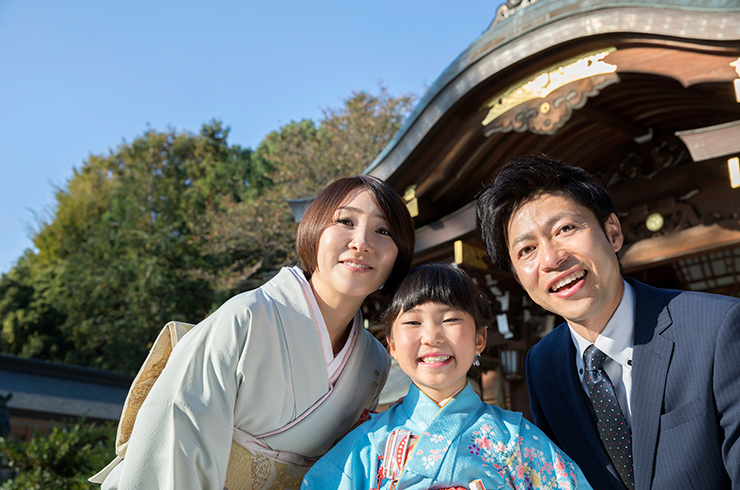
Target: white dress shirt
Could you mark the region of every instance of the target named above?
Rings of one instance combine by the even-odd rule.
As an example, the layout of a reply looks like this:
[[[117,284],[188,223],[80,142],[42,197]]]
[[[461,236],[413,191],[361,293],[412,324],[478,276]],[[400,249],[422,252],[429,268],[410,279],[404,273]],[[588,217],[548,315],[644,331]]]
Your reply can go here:
[[[634,343],[634,321],[636,302],[634,289],[625,281],[624,286],[624,292],[621,302],[594,344],[598,349],[607,355],[604,365],[604,369],[612,382],[618,399],[619,404],[627,422],[631,426],[631,406],[630,401],[632,378],[632,355]],[[585,381],[583,356],[584,352],[592,343],[579,335],[569,323],[570,334],[576,347],[577,354],[575,361],[583,389],[588,396],[589,393]]]

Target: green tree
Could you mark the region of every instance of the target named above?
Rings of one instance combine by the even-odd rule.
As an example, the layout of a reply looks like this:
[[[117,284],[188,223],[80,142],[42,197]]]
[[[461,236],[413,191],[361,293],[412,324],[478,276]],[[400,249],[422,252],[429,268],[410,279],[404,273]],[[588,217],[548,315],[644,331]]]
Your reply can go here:
[[[27,490],[46,489],[69,490],[96,489],[98,485],[90,484],[87,479],[109,463],[115,456],[115,446],[116,426],[110,422],[102,425],[89,424],[82,418],[77,421],[54,425],[49,435],[41,435],[36,431],[29,442],[18,442],[7,439],[0,438],[0,451],[11,468],[17,472],[15,478],[0,485],[0,490]]]
[[[49,359],[58,357],[59,353],[70,347],[68,342],[57,327],[65,322],[66,316],[54,303],[63,287],[59,276],[53,267],[45,266],[32,267],[35,256],[28,250],[18,261],[17,265],[10,271],[0,277],[0,322],[2,326],[0,333],[0,351],[8,354]]]
[[[251,171],[251,151],[227,144],[228,129],[215,122],[204,126],[199,134],[149,131],[129,144],[125,142],[107,156],[91,156],[56,195],[56,208],[51,220],[41,225],[33,240],[39,253],[29,255],[0,281],[0,317],[3,322],[2,344],[5,352],[43,357],[54,360],[128,372],[138,369],[151,341],[164,324],[171,320],[198,321],[209,313],[214,294],[212,284],[191,271],[211,269],[220,265],[202,254],[203,242],[195,234],[207,212],[224,209],[227,204],[240,202],[268,181],[257,175],[249,187],[246,180]]]
[[[324,110],[322,119],[318,125],[309,120],[293,122],[268,135],[255,152],[255,158],[274,170],[269,176],[274,183],[282,188],[286,198],[301,198],[313,196],[331,182],[339,178],[359,174],[376,158],[397,132],[412,109],[416,99],[412,94],[394,97],[387,93],[387,88],[381,85],[378,94],[372,94],[364,91],[354,92],[344,100],[344,107]]]
[[[295,242],[296,225],[279,189],[267,189],[261,196],[254,200],[227,204],[222,212],[211,211],[205,215],[204,223],[208,230],[203,236],[205,250],[212,264],[218,262],[219,267],[212,267],[210,271],[200,270],[196,272],[216,288],[213,309],[234,294],[259,287],[276,271],[284,266],[296,263]]]
[[[307,198],[315,195],[328,184],[336,179],[361,173],[383,149],[399,129],[412,108],[415,98],[409,95],[398,97],[391,97],[382,85],[378,94],[355,92],[344,101],[343,107],[336,109],[325,109],[323,118],[318,124],[308,120],[292,122],[269,134],[260,144],[253,155],[253,165],[266,172],[271,185],[265,186],[263,192],[253,200],[229,204],[223,213],[210,213],[206,222],[208,227],[199,236],[208,237],[205,249],[211,257],[218,257],[222,264],[208,280],[218,285],[218,301],[232,294],[259,286],[273,272],[283,266],[296,263],[295,244],[295,229],[289,207],[284,201],[290,198]]]
[[[198,322],[232,294],[259,286],[282,266],[296,263],[294,222],[285,199],[311,197],[334,179],[360,173],[380,152],[398,130],[414,104],[414,96],[391,97],[382,85],[377,94],[353,92],[339,109],[327,109],[319,123],[308,120],[293,122],[268,135],[254,152],[227,143],[228,129],[215,121],[203,126],[199,133],[149,130],[131,142],[124,142],[107,155],[91,155],[62,188],[56,190],[54,212],[39,224],[33,239],[36,251],[28,251],[10,272],[0,277],[0,348],[3,352],[132,373],[138,369],[158,331],[170,320]]]

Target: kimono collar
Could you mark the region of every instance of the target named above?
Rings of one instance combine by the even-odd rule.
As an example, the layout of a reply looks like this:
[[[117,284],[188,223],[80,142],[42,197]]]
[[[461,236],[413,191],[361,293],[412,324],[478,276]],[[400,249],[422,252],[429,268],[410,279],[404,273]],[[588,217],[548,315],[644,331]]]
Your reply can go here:
[[[465,388],[443,407],[441,408],[431,399],[412,384],[406,397],[402,403],[401,407],[406,414],[419,429],[418,433],[419,438],[411,451],[403,473],[411,473],[434,480],[441,467],[441,460],[472,419],[477,418],[484,405],[479,397],[468,383]]]
[[[362,322],[362,318],[359,311],[356,313],[351,326],[349,336],[343,347],[335,357],[333,353],[333,348],[329,332],[312,289],[302,269],[296,266],[288,268],[300,285],[311,309],[324,354],[324,359],[327,366],[328,377],[332,378],[343,365],[345,360],[349,355],[354,338],[357,334],[359,326]]]
[[[407,394],[402,403],[401,408],[410,419],[418,426],[420,431],[425,431],[439,415],[444,417],[446,426],[458,419],[461,425],[480,410],[483,404],[479,397],[469,384],[441,408],[430,398],[419,389],[416,385],[412,383]]]

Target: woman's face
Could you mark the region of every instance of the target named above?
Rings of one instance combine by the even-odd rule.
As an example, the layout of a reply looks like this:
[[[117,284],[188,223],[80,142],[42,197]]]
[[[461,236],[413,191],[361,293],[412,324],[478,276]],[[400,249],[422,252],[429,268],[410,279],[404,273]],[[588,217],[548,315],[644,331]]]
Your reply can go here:
[[[353,298],[361,301],[384,284],[392,271],[399,250],[390,235],[389,228],[379,207],[369,192],[364,189],[349,196],[346,202],[336,210],[333,221],[324,229],[320,237],[317,256],[317,268],[313,273],[310,281],[316,294],[327,304],[335,307],[341,305],[343,301]]]

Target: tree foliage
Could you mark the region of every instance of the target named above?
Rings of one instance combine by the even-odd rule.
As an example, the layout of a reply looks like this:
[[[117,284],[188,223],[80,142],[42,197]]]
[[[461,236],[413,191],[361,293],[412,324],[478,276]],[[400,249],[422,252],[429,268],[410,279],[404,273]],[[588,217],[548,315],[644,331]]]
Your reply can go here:
[[[318,123],[308,120],[292,122],[269,134],[260,144],[253,155],[254,164],[265,171],[272,185],[258,200],[240,202],[228,207],[225,213],[209,216],[210,229],[208,250],[225,261],[224,266],[212,280],[230,294],[256,287],[264,281],[264,275],[296,261],[295,248],[295,227],[288,207],[282,202],[286,199],[309,198],[314,196],[329,183],[339,178],[359,174],[373,161],[400,128],[415,102],[414,96],[408,95],[393,98],[381,84],[378,95],[362,91],[351,93],[341,108],[324,110],[322,120]]]
[[[229,130],[216,121],[204,125],[198,133],[149,130],[130,143],[124,142],[107,155],[91,155],[61,189],[56,189],[54,214],[40,223],[33,239],[36,251],[27,251],[12,270],[0,277],[0,349],[5,353],[40,358],[132,373],[138,369],[155,335],[168,320],[199,322],[231,294],[259,286],[280,267],[296,263],[294,245],[296,225],[284,199],[310,197],[336,178],[360,173],[377,155],[397,131],[414,103],[413,96],[391,97],[383,86],[376,95],[358,91],[345,100],[342,108],[325,110],[322,120],[293,122],[268,135],[254,152],[226,142]]]
[[[76,421],[53,425],[51,432],[47,436],[35,432],[31,440],[27,442],[18,442],[7,439],[0,438],[0,451],[10,468],[16,472],[16,477],[0,485],[0,490],[24,490],[47,489],[70,490],[95,489],[97,485],[89,483],[87,479],[109,463],[115,456],[115,444],[116,426],[110,422],[102,425],[89,424],[82,418]]]
[[[270,176],[273,182],[285,185],[286,198],[300,198],[312,196],[336,179],[361,173],[379,154],[397,132],[412,109],[415,99],[412,95],[392,97],[381,84],[378,95],[362,91],[354,92],[345,100],[343,108],[323,110],[323,118],[318,125],[309,120],[291,123],[268,135],[255,151],[255,157],[265,161],[274,169]]]
[[[212,266],[204,259],[195,232],[207,211],[241,200],[246,194],[246,179],[250,171],[251,151],[227,145],[228,130],[215,122],[204,126],[198,134],[149,131],[129,144],[125,142],[107,156],[91,156],[56,195],[56,208],[52,219],[41,225],[34,238],[37,253],[27,253],[11,271],[0,280],[0,317],[3,323],[2,344],[4,352],[108,369],[131,372],[137,369],[156,333],[169,320],[198,320],[209,314],[214,292],[208,282],[189,273],[192,269],[208,269]]]

